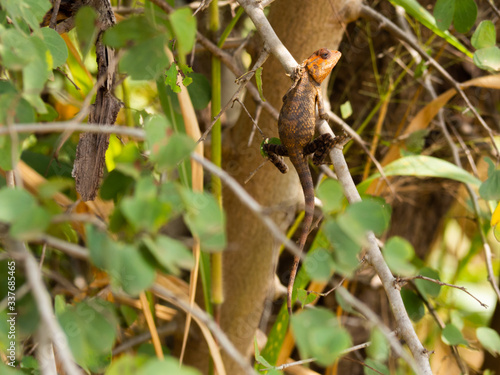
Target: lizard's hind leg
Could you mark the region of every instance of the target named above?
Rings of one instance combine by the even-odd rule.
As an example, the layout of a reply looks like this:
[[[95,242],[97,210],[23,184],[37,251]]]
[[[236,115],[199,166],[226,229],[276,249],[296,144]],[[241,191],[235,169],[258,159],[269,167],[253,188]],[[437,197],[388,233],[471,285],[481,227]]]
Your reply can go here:
[[[345,140],[345,136],[339,136],[333,137],[330,133],[326,133],[321,135],[309,143],[304,149],[304,154],[308,155],[309,154],[313,153],[313,164],[318,165],[324,164],[330,150],[338,144]]]
[[[288,168],[287,164],[283,161],[283,156],[288,156],[288,153],[286,149],[283,145],[269,144],[264,144],[263,149],[267,154],[268,158],[278,169],[283,174],[288,172]]]

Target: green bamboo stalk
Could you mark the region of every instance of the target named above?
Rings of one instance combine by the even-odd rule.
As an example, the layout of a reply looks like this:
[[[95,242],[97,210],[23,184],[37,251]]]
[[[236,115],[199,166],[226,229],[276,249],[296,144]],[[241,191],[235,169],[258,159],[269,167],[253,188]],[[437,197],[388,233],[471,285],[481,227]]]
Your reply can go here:
[[[211,257],[211,287],[214,316],[216,321],[220,321],[220,307],[224,300],[222,280],[222,253],[214,253]],[[212,55],[212,91],[211,114],[213,118],[221,111],[221,61],[216,57]],[[212,130],[212,140],[211,144],[212,162],[219,167],[221,167],[221,122],[217,121]],[[220,27],[218,1],[213,0],[209,9],[209,29],[215,37]],[[212,174],[212,193],[222,208],[222,187],[220,179],[216,176]]]

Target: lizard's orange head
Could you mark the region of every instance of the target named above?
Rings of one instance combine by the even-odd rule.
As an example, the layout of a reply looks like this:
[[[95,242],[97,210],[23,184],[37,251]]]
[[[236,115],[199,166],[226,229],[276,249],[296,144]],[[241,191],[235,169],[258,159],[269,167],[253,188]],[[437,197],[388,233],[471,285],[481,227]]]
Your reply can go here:
[[[324,48],[321,48],[312,54],[305,62],[306,67],[310,74],[314,79],[317,83],[321,83],[330,73],[339,60],[342,54],[338,51],[335,51]]]

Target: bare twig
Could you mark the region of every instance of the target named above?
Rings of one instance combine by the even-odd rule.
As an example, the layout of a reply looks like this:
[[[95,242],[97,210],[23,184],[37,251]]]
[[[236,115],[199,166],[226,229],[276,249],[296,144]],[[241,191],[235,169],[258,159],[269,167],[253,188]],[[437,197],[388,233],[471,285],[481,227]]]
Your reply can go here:
[[[5,244],[6,248],[12,253],[20,257],[24,261],[25,275],[29,284],[38,309],[42,323],[46,327],[46,331],[57,352],[58,358],[66,374],[71,375],[79,375],[82,373],[76,365],[65,334],[55,317],[50,294],[45,287],[37,261],[24,244],[19,241],[12,239],[7,233],[4,225],[0,236]]]
[[[215,124],[219,119],[227,110],[233,104],[236,99],[241,103],[242,102],[238,100],[241,92],[248,84],[258,68],[267,60],[269,53],[266,49],[264,49],[255,63],[251,70],[245,73],[243,78],[240,77],[237,81],[239,83],[239,87],[232,97],[227,103],[215,117],[198,141],[199,142],[205,141],[208,135],[212,129]]]
[[[53,4],[53,10],[51,15],[49,27],[53,29],[55,29],[56,28],[57,18],[59,11],[61,0],[55,0]]]
[[[160,285],[155,283],[150,289],[159,296],[169,301],[174,303],[185,311],[190,312],[195,319],[197,319],[206,325],[217,341],[220,346],[235,362],[239,364],[244,374],[249,375],[255,375],[255,373],[247,358],[240,353],[226,335],[217,324],[206,312],[195,306],[191,306],[188,301],[186,301]]]
[[[298,360],[300,361],[289,362],[279,366],[275,367],[269,367],[264,369],[260,369],[260,371],[265,371],[274,370],[281,371],[287,368],[294,366],[310,363],[316,361],[316,358],[308,358],[310,359]],[[371,342],[367,342],[360,344],[344,350],[340,353],[342,356],[350,353],[356,351],[363,349],[371,345]]]
[[[133,337],[119,345],[114,348],[111,355],[115,356],[124,352],[134,347],[135,346],[147,341],[151,339],[151,333],[152,332],[148,331],[141,334],[139,334]],[[179,328],[177,322],[173,321],[165,325],[161,326],[156,329],[159,336],[166,336],[174,334]]]
[[[70,121],[47,123],[17,124],[12,126],[12,131],[19,133],[44,134],[58,132],[63,132],[67,130],[71,132],[83,132],[103,134],[110,134],[112,133],[130,137],[139,140],[145,140],[145,131],[140,128],[134,128],[123,126],[88,124],[80,123],[77,121],[73,120]],[[5,127],[0,127],[0,135],[9,134],[9,129]]]
[[[458,289],[464,292],[470,296],[478,302],[482,307],[487,308],[488,308],[488,306],[482,302],[476,297],[468,291],[465,287],[452,284],[443,282],[432,278],[421,275],[416,275],[416,276],[401,278],[396,278],[395,283],[395,284],[399,284],[403,285],[409,281],[417,279],[425,280],[431,282],[432,282],[441,286],[447,286]]]
[[[373,326],[377,327],[386,338],[397,355],[404,359],[417,374],[423,373],[413,358],[411,358],[391,331],[381,320],[368,306],[352,295],[344,288],[340,287],[337,292],[348,304],[355,308],[367,318]]]

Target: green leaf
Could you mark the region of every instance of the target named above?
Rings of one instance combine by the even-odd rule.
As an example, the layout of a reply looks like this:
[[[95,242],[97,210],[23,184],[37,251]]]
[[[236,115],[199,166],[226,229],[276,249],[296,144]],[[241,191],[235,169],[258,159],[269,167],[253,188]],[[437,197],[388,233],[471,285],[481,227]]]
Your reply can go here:
[[[188,189],[183,188],[180,192],[186,209],[184,215],[184,219],[191,232],[200,239],[201,243],[202,249],[206,251],[221,251],[226,247],[227,243],[225,231],[225,226],[226,222],[224,213],[217,202],[214,197],[206,193],[195,192]]]
[[[370,339],[371,345],[366,348],[366,351],[369,357],[377,361],[386,361],[389,357],[390,351],[390,347],[383,333],[376,327],[372,330]]]
[[[468,343],[464,338],[461,332],[455,325],[451,324],[447,324],[443,330],[441,335],[442,339],[446,344],[451,345],[460,345],[460,344],[468,346]]]
[[[264,103],[265,101],[265,99],[263,94],[263,90],[262,77],[263,67],[259,67],[255,72],[255,75],[256,83],[260,98]]]
[[[177,81],[177,77],[178,73],[176,64],[172,63],[166,74],[166,78],[165,83],[171,88],[173,92],[177,93],[181,93],[181,88],[178,86]]]
[[[24,99],[20,97],[20,95],[10,93],[6,93],[0,96],[0,123],[4,124],[9,123],[33,123],[35,120],[35,113],[32,106]],[[0,136],[0,167],[4,170],[11,170],[18,161],[22,151],[22,142],[29,136],[26,134],[18,134],[18,146],[15,154],[16,160],[12,160],[13,155],[12,148],[12,139],[10,135]],[[7,87],[0,82],[0,91],[1,93],[2,86]]]
[[[401,237],[394,236],[387,241],[384,247],[383,255],[389,267],[393,273],[403,276],[410,276],[416,274],[416,268],[410,263],[415,255],[413,247],[408,241]]]
[[[18,189],[12,189],[5,187],[0,190],[0,220],[1,221],[12,225],[9,230],[11,235],[19,239],[26,239],[42,232],[47,228],[50,222],[50,214],[38,205],[34,197],[24,190]]]
[[[306,358],[315,357],[320,365],[327,366],[335,362],[341,352],[351,346],[351,338],[348,332],[339,326],[337,317],[330,311],[323,308],[316,308],[312,309],[307,309],[293,315],[291,319],[291,325],[294,336],[302,358]]]
[[[206,108],[211,99],[211,88],[210,83],[206,76],[202,74],[196,73],[191,73],[189,77],[193,80],[188,88],[188,92],[190,96],[193,106],[196,110],[200,110]],[[184,85],[188,86],[184,81],[183,80]]]
[[[350,236],[353,241],[363,244],[366,242],[366,232],[371,231],[380,236],[387,227],[390,219],[390,215],[387,210],[388,205],[382,204],[374,200],[366,200],[349,205],[343,214],[339,216],[338,223],[344,232]]]
[[[416,156],[409,156],[398,159],[385,167],[384,171],[387,176],[392,176],[396,175],[405,176],[434,177],[446,178],[477,186],[481,185],[481,181],[466,171],[449,162],[434,157],[422,155]],[[379,177],[379,173],[369,178]]]
[[[500,353],[500,337],[498,333],[494,330],[490,328],[486,327],[479,327],[476,331],[476,335],[482,346],[495,357]]]
[[[417,322],[425,315],[425,307],[423,302],[419,296],[412,291],[407,289],[401,289],[401,295],[408,315],[412,321]]]
[[[67,305],[66,309],[57,316],[58,320],[68,339],[68,343],[77,363],[85,369],[88,369],[93,372],[102,372],[106,366],[110,363],[111,357],[111,350],[115,341],[116,333],[117,320],[114,313],[113,306],[108,302],[98,299],[92,299],[73,305]]]
[[[135,356],[131,356],[126,354],[113,361],[105,373],[107,375],[136,375],[141,367],[148,361],[148,357],[141,355]]]
[[[438,28],[435,18],[416,0],[389,0],[394,5],[398,5],[404,8],[407,13],[413,17],[418,21],[428,28],[437,35],[445,39],[448,43],[467,55],[467,56],[472,57],[472,53],[457,39],[447,31],[443,31]]]
[[[268,368],[273,367],[260,353],[258,346],[257,338],[255,335],[254,340],[254,355],[256,362],[257,362],[267,367]]]
[[[304,289],[297,289],[297,300],[301,303],[302,309],[306,305],[311,303],[315,301],[317,297],[317,295],[313,293],[309,293]]]
[[[435,5],[433,14],[437,25],[440,30],[444,31],[448,30],[451,25],[453,18],[456,0],[437,0]]]
[[[477,50],[474,54],[473,59],[475,65],[482,69],[496,71],[500,70],[500,49],[495,46],[491,46],[493,47],[488,47]]]
[[[136,311],[136,310],[126,305],[121,304],[119,308],[121,313],[124,318],[126,323],[129,327],[137,320],[138,315]]]
[[[196,24],[196,18],[192,16],[192,12],[189,8],[185,7],[185,8],[178,9],[171,13],[169,18],[177,41],[176,46],[178,50],[179,54],[184,55],[190,53],[195,43],[197,29]]]
[[[476,20],[477,14],[477,6],[474,0],[455,0],[454,21],[454,25],[456,30],[461,33],[465,33],[469,31],[474,24]]]
[[[420,279],[416,279],[415,282],[417,289],[425,296],[427,295],[431,297],[436,298],[439,294],[441,289],[441,285],[435,283],[430,281]],[[436,280],[440,280],[439,274],[436,270],[426,267],[424,267],[418,271],[419,274]]]
[[[110,200],[112,199],[116,201],[124,195],[130,188],[133,184],[134,180],[133,178],[129,176],[124,174],[116,169],[111,171],[108,175],[104,180],[99,193],[102,199],[106,200]]]
[[[345,119],[349,118],[352,114],[353,112],[352,107],[350,101],[346,101],[346,102],[340,105],[340,109],[342,118]]]
[[[312,280],[323,281],[328,281],[333,271],[335,264],[330,254],[327,250],[322,248],[318,248],[314,253],[308,253],[304,261],[304,266],[307,273]]]
[[[343,204],[344,196],[342,187],[337,180],[329,179],[325,179],[320,185],[317,190],[317,194],[318,198],[322,201],[323,205],[322,210],[326,213],[336,212],[341,210]]]
[[[133,80],[153,80],[162,75],[169,64],[169,62],[165,52],[166,44],[165,35],[160,35],[150,39],[142,41],[128,50],[124,55],[119,64],[120,70],[130,75]]]
[[[52,56],[53,62],[53,68],[59,67],[66,63],[68,56],[68,52],[66,44],[63,39],[54,29],[48,28],[42,28],[41,31],[45,44],[50,52]]]
[[[45,14],[51,7],[49,0],[2,0],[1,3],[3,7],[7,10],[7,13],[16,25],[21,19],[27,22],[27,23],[32,30],[38,30],[41,22]]]
[[[120,208],[124,216],[131,225],[138,231],[143,230],[152,233],[156,233],[161,226],[167,222],[170,217],[171,212],[171,208],[168,203],[160,202],[158,201],[156,192],[151,196],[143,195],[136,187],[136,191],[133,197],[127,197],[123,199],[120,205]],[[140,179],[139,182],[143,182],[150,181],[148,177]],[[152,183],[151,187],[155,188],[154,184]]]
[[[323,227],[323,231],[333,247],[333,257],[335,265],[339,272],[345,275],[351,274],[357,267],[359,263],[357,256],[361,249],[361,245],[355,241],[343,231],[338,223],[332,220],[328,220]]]
[[[160,235],[154,240],[146,236],[143,240],[149,250],[159,263],[173,274],[175,275],[179,275],[181,269],[189,270],[193,268],[194,262],[191,251],[182,242],[166,236]]]
[[[175,133],[169,137],[166,145],[160,149],[159,153],[152,157],[152,160],[157,162],[159,170],[176,168],[178,164],[189,156],[196,146],[195,141],[185,134],[181,133]]]
[[[95,41],[97,36],[98,31],[96,23],[98,18],[98,16],[96,12],[93,8],[88,6],[84,6],[78,10],[75,20],[75,27],[80,47],[83,57],[87,55]]]
[[[364,366],[364,375],[389,375],[392,373],[391,372],[385,364],[376,361],[372,359],[368,358],[365,362],[366,366]]]
[[[471,39],[471,43],[475,49],[480,49],[495,46],[496,42],[496,31],[495,26],[492,21],[486,20],[481,22],[475,31]]]
[[[163,360],[157,359],[152,359],[139,368],[135,375],[149,375],[153,374],[158,375],[169,375],[173,374],[180,375],[200,375],[199,371],[195,369],[184,365],[181,367],[177,359],[171,357],[167,357]]]
[[[142,16],[133,16],[122,21],[106,31],[103,38],[104,43],[112,47],[119,48],[136,44],[136,43],[150,39],[156,36],[158,32],[152,23],[145,17],[141,15]]]
[[[18,239],[23,240],[27,240],[36,236],[37,235],[42,233],[46,230],[50,223],[51,216],[45,209],[41,207],[35,206],[30,210],[29,214],[24,216],[18,220],[14,221],[9,231],[12,236]]]
[[[90,225],[86,225],[87,241],[87,245],[89,249],[91,258],[96,266],[107,271],[111,278],[113,287],[121,287],[126,292],[132,295],[137,295],[153,283],[155,276],[155,270],[146,260],[139,249],[135,246],[115,241],[110,238],[104,233],[96,229]]]

